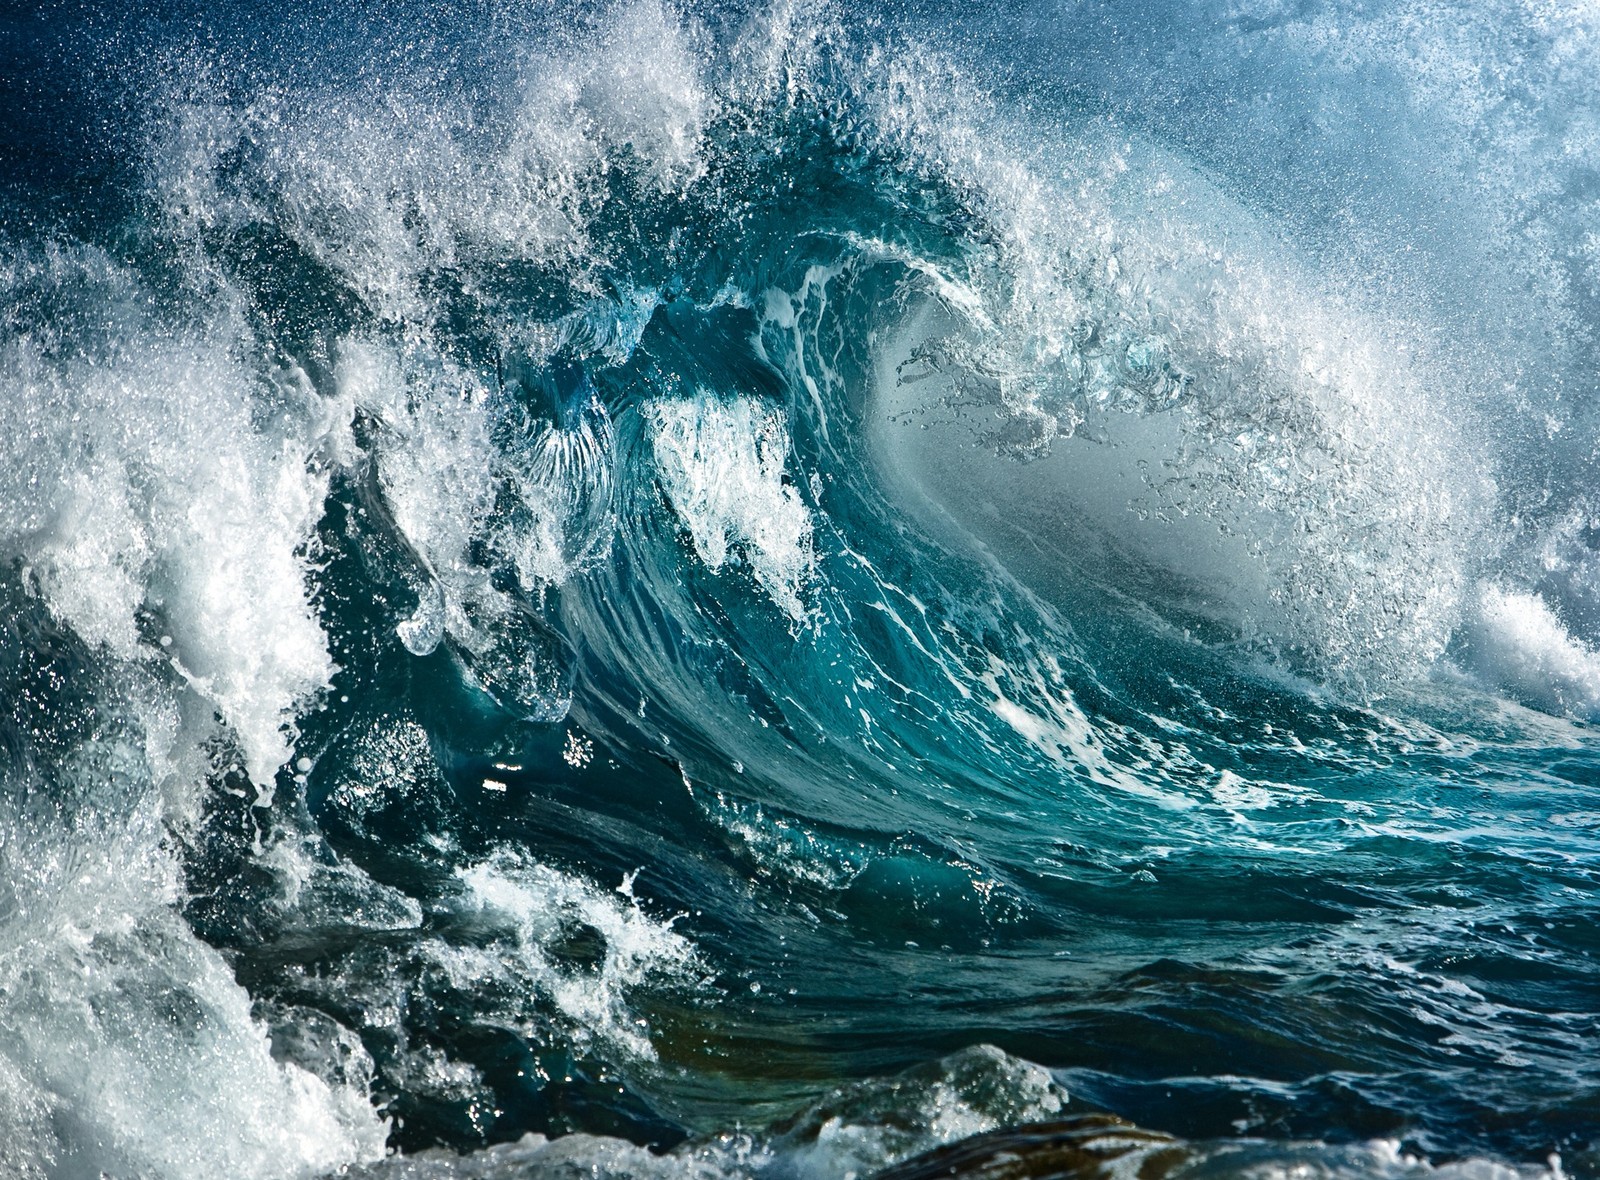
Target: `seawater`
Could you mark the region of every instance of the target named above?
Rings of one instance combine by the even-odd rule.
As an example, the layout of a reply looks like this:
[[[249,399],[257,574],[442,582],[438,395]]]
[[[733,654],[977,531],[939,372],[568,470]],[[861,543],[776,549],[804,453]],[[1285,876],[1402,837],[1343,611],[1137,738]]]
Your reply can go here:
[[[0,1166],[16,1178],[787,1177],[1003,1175],[1600,1176],[1600,742],[1600,402],[1599,13],[1529,2],[896,4],[288,5],[81,2],[8,7],[0,27]]]

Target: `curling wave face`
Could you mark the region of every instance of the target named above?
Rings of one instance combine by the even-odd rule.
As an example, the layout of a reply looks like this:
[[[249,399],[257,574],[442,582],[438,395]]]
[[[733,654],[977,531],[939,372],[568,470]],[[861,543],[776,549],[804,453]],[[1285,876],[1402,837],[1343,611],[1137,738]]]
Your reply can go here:
[[[849,17],[824,3],[681,9],[647,0],[594,10],[469,6],[298,21],[224,9],[17,15],[0,236],[0,1167],[18,1177],[870,1176],[1088,1174],[1595,1175],[1600,1020],[1590,905],[1600,850],[1594,366],[1593,21],[1531,6],[1269,9],[1032,6],[1005,19],[928,8]]]

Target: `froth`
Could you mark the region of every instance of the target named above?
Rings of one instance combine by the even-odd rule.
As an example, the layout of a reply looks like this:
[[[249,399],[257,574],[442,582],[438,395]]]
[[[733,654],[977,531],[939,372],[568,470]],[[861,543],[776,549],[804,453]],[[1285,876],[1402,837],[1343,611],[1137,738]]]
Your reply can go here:
[[[609,894],[582,879],[507,852],[458,873],[466,890],[461,906],[492,927],[506,923],[510,939],[496,951],[484,952],[469,947],[437,948],[444,969],[469,981],[504,976],[521,986],[534,988],[561,1013],[580,1047],[595,1039],[643,1058],[655,1058],[647,1026],[629,1006],[629,993],[652,981],[681,987],[699,982],[698,957],[691,942],[663,922],[647,916],[632,895],[630,878]],[[560,964],[556,952],[559,943],[578,934],[598,937],[602,947],[592,971]]]
[[[0,1157],[21,1176],[123,1174],[189,1177],[224,1173],[298,1180],[316,1175],[351,1160],[381,1157],[387,1130],[362,1087],[334,1087],[274,1058],[247,995],[220,954],[200,942],[178,914],[179,871],[166,846],[168,808],[148,774],[137,724],[124,716],[115,685],[97,676],[99,736],[83,736],[70,756],[54,765],[54,779],[47,789],[7,767],[0,805],[0,842],[7,850],[8,879],[0,919],[0,1086],[8,1132]]]
[[[74,335],[72,323],[34,323],[5,343],[8,435],[22,452],[5,470],[6,497],[19,506],[1,543],[24,562],[55,613],[85,639],[120,660],[164,660],[229,723],[255,782],[267,786],[288,754],[294,712],[326,684],[333,668],[307,592],[306,549],[321,510],[326,481],[309,464],[317,443],[314,424],[291,418],[289,428],[260,428],[257,417],[278,391],[243,359],[251,335],[226,309],[201,330],[171,333],[126,302],[139,286],[101,253],[87,247],[42,251],[11,271],[10,298],[69,290],[85,312],[114,324],[111,338],[96,343]]]
[[[1600,712],[1600,652],[1572,636],[1547,603],[1536,594],[1506,589],[1493,584],[1482,587],[1473,624],[1466,632],[1469,657],[1484,676],[1532,705],[1551,712],[1591,718]]]
[[[721,400],[704,393],[696,398],[657,402],[648,407],[655,458],[672,505],[689,534],[699,558],[712,570],[720,570],[734,552],[742,555],[759,585],[798,623],[806,615],[800,592],[812,566],[812,524],[809,511],[784,472],[790,444],[782,415],[746,397]]]
[[[216,241],[255,227],[269,227],[382,321],[425,329],[437,322],[439,279],[493,305],[501,288],[498,273],[505,264],[596,266],[589,224],[609,199],[608,176],[614,170],[637,174],[655,192],[678,192],[703,172],[703,132],[716,107],[697,65],[696,28],[657,0],[615,6],[571,44],[521,53],[514,74],[501,78],[490,119],[462,120],[459,93],[436,96],[400,84],[379,92],[331,89],[316,96],[265,89],[242,105],[180,100],[153,140],[149,169],[152,194],[174,236],[194,247],[194,260],[213,268]]]

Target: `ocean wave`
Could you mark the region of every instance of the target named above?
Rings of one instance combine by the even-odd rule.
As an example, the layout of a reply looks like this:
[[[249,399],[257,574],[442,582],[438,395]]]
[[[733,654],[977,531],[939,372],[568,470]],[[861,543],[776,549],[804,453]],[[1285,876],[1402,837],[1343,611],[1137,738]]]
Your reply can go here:
[[[685,7],[646,1],[535,12],[490,4],[321,16],[208,11],[192,37],[152,8],[18,17],[20,68],[88,143],[79,160],[28,99],[0,120],[0,690],[0,1164],[25,1177],[597,1174],[898,1175],[1071,1153],[1084,1174],[1136,1157],[1178,1174],[1525,1175],[1594,1168],[1591,958],[1600,615],[1595,596],[1591,20],[1531,5],[1251,8],[847,12],[825,3]]]

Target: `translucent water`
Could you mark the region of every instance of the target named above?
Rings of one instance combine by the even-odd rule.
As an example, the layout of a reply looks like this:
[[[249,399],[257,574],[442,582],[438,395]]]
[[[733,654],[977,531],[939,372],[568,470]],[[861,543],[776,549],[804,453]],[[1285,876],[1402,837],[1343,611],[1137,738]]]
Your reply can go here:
[[[1535,4],[1025,4],[994,12],[959,6],[447,4],[302,9],[90,2],[0,13],[0,1170],[43,1178],[1041,1175],[1515,1177],[1600,1175],[1600,802],[1600,483],[1597,13]]]

